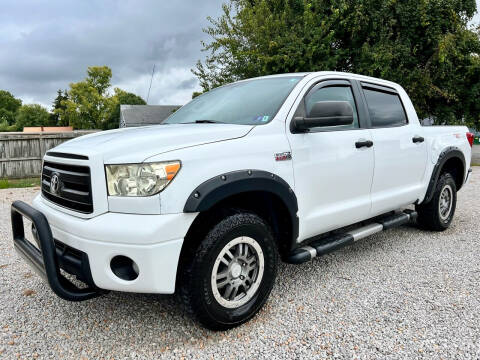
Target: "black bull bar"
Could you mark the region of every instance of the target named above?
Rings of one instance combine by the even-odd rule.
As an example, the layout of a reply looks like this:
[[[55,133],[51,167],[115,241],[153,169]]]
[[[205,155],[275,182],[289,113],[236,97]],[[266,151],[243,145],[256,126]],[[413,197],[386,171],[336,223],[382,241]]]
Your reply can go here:
[[[59,260],[64,264],[64,259],[59,257],[59,253],[56,247],[52,234],[50,226],[44,214],[22,201],[14,201],[11,206],[11,218],[14,246],[19,253],[36,272],[46,280],[53,292],[61,298],[70,301],[81,301],[90,299],[98,296],[102,294],[102,290],[90,286],[86,288],[79,288],[63,275],[61,274]],[[39,248],[36,247],[29,241],[25,237],[23,217],[29,219],[33,224],[35,232],[34,236]]]

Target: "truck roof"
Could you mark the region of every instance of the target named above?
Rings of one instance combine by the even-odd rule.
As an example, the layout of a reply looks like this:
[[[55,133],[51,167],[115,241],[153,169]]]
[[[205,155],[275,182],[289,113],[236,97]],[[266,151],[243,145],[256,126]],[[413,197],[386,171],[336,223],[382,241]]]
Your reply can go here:
[[[310,76],[314,77],[315,76],[326,75],[324,76],[332,75],[336,75],[352,77],[358,80],[368,81],[372,82],[381,83],[393,87],[399,86],[398,84],[387,80],[372,77],[353,73],[332,71],[320,71],[318,72],[306,72],[288,73],[269,75],[261,76],[255,78],[266,78],[288,76],[299,76],[303,77]],[[244,79],[247,80],[249,79]]]

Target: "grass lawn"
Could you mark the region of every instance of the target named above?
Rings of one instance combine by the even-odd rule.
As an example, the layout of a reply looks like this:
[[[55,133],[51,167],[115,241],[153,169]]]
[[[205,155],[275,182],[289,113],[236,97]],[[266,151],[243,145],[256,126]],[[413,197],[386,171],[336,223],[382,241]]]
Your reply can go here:
[[[16,179],[0,179],[0,189],[19,188],[23,188],[36,186],[40,186],[40,178],[34,177],[36,178]]]

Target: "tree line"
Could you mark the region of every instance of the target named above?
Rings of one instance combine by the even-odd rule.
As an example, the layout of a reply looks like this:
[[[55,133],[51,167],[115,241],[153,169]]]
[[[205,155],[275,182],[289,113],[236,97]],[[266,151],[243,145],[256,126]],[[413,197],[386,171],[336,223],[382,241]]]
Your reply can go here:
[[[22,131],[24,127],[57,126],[71,126],[75,129],[109,129],[118,128],[120,116],[120,104],[137,105],[143,105],[147,103],[139,96],[115,87],[112,95],[110,92],[112,72],[108,66],[92,66],[87,69],[87,77],[82,81],[70,84],[70,90],[59,90],[50,111],[38,104],[22,104],[22,100],[14,97],[11,93],[5,90],[0,90],[0,131]]]
[[[207,53],[206,60],[198,62],[193,72],[197,75],[204,91],[237,80],[265,75],[294,72],[335,71],[351,72],[390,80],[401,84],[409,94],[420,118],[433,118],[437,124],[463,124],[480,129],[480,24],[469,25],[476,11],[476,0],[408,0],[396,1],[374,0],[232,0],[223,5],[223,14],[218,18],[209,18],[210,24],[204,31],[210,36],[210,40],[203,43],[203,50]]]

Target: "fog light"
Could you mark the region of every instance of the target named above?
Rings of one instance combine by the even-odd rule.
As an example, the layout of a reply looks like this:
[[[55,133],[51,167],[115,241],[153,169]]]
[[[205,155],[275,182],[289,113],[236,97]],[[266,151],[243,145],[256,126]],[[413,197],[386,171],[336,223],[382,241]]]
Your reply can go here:
[[[112,258],[110,265],[112,272],[118,277],[123,280],[130,281],[134,280],[138,277],[139,273],[139,268],[137,264],[133,260],[128,257],[119,255]]]

